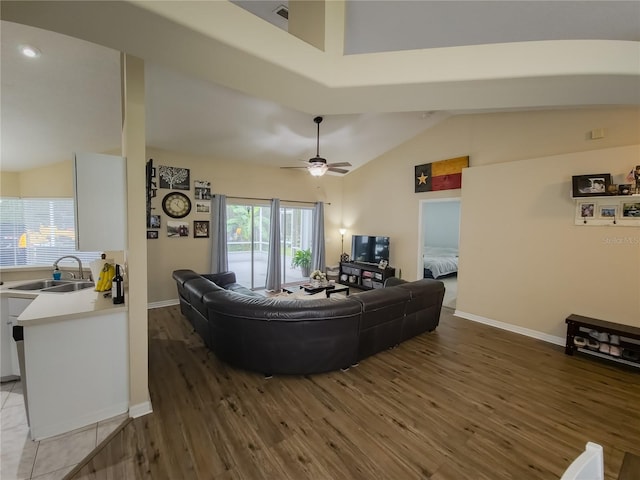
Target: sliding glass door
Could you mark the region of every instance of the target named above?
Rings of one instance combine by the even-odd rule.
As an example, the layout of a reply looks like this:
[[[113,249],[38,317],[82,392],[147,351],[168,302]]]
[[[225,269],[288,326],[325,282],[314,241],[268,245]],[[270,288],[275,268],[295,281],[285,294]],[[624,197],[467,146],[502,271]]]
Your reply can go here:
[[[266,278],[268,259],[270,228],[270,206],[266,204],[235,204],[227,203],[227,237],[229,270],[235,271],[237,282],[251,289],[264,289],[266,284]],[[281,236],[280,244],[282,263],[282,284],[301,282],[307,278],[302,273],[299,267],[291,267],[291,260],[297,250],[311,250],[312,208],[280,207]]]

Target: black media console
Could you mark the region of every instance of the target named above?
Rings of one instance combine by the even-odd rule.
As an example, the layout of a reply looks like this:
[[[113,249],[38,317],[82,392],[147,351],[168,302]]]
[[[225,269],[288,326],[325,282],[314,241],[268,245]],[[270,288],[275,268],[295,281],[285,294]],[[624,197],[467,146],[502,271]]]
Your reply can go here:
[[[363,263],[359,262],[341,262],[340,266],[339,283],[345,285],[352,286],[359,289],[366,290],[377,288],[382,288],[386,279],[395,275],[395,268],[387,267],[383,269],[374,264]]]

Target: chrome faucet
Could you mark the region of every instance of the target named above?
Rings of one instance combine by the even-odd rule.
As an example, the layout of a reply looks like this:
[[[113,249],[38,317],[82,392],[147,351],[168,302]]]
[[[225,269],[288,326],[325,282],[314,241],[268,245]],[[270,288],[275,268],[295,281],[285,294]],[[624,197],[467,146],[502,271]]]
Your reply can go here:
[[[76,260],[78,262],[79,266],[79,278],[83,280],[83,269],[81,260],[77,257],[72,255],[66,255],[59,258],[55,261],[53,265],[54,269],[58,269],[58,262],[61,260],[65,258],[72,258]]]

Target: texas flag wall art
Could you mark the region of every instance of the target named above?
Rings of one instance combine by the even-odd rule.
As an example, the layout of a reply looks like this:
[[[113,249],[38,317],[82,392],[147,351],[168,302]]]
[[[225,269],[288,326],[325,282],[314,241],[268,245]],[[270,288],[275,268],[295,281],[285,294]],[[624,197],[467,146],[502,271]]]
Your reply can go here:
[[[415,169],[415,193],[446,190],[453,189],[460,189],[462,182],[462,169],[469,166],[469,156],[464,156],[430,163],[416,166]]]

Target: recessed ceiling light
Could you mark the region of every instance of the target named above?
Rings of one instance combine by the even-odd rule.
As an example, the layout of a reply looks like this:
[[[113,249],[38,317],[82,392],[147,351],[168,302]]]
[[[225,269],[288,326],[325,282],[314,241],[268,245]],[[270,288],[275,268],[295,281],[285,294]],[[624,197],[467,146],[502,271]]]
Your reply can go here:
[[[39,57],[41,53],[39,49],[30,45],[22,45],[18,47],[20,51],[24,56],[31,58],[35,58]]]

